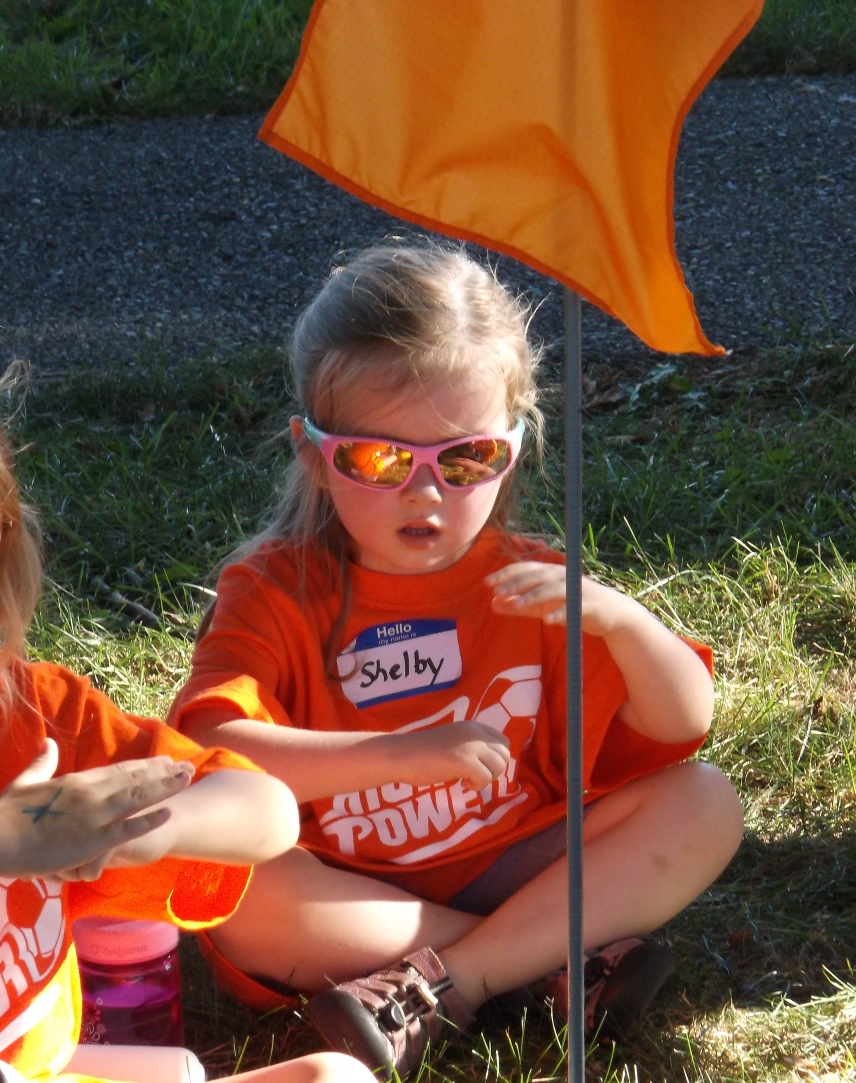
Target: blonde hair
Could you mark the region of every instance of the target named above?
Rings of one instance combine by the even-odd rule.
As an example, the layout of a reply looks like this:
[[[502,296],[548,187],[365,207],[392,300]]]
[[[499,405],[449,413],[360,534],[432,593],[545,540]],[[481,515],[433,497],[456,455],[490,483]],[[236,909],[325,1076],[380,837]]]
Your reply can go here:
[[[26,635],[39,598],[42,579],[38,521],[35,512],[21,500],[14,474],[14,453],[0,427],[0,726],[16,704],[19,692],[13,673],[14,664],[24,656]],[[4,376],[0,384],[0,390],[7,390],[12,380]]]
[[[321,429],[340,432],[347,404],[367,388],[394,395],[415,387],[429,387],[439,380],[449,380],[476,364],[492,364],[506,384],[508,427],[525,418],[540,450],[543,425],[535,377],[539,356],[527,339],[527,309],[499,283],[495,276],[460,250],[429,244],[416,246],[387,243],[366,250],[348,264],[334,271],[295,325],[290,356],[294,391],[301,410]],[[269,539],[287,538],[299,549],[322,547],[344,568],[349,541],[336,515],[324,481],[321,453],[303,436],[287,474],[284,490],[269,525],[240,551],[241,556]],[[511,503],[511,478],[507,476],[488,523],[502,528],[507,524]]]

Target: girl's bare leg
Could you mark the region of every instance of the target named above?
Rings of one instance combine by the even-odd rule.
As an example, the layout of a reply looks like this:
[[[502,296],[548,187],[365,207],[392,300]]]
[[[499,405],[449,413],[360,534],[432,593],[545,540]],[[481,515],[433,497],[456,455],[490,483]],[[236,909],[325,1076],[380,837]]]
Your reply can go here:
[[[368,974],[427,944],[439,951],[474,928],[483,919],[422,900],[381,881],[326,866],[307,851],[296,848],[255,869],[249,888],[234,917],[209,933],[211,940],[232,964],[248,974],[273,978],[305,991],[316,992],[336,982]]]
[[[717,769],[708,763],[688,762],[634,781],[596,804],[586,818],[584,832],[584,941],[587,951],[626,936],[647,934],[680,912],[714,880],[730,861],[743,838],[743,813],[739,798],[730,781]]]
[[[324,866],[305,851],[294,850],[257,870],[250,889],[236,916],[210,934],[222,953],[244,972],[270,976],[308,991],[377,970],[420,946],[433,947],[465,1002],[475,1010],[485,999],[547,974],[565,961],[567,952],[567,863],[558,861],[484,919],[422,901],[384,883]],[[587,948],[651,931],[676,914],[712,882],[734,854],[742,833],[742,809],[733,787],[719,771],[707,764],[685,763],[632,782],[599,801],[587,817],[584,830],[584,942]]]
[[[583,941],[587,951],[627,936],[649,933],[679,912],[713,881],[733,856],[742,837],[743,818],[738,796],[724,775],[706,763],[685,763],[632,782],[597,802],[584,823]],[[445,968],[465,1002],[474,1009],[488,997],[527,983],[561,966],[567,959],[567,863],[563,858],[533,880],[465,936],[440,952]]]
[[[306,1056],[246,1073],[240,1073],[232,1078],[249,1083],[376,1083],[376,1078],[363,1064],[351,1057],[338,1053],[320,1053]]]

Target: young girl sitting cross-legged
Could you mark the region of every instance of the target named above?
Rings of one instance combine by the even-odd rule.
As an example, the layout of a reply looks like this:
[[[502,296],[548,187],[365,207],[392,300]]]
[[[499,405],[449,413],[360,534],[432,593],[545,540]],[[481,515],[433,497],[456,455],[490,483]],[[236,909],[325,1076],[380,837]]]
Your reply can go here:
[[[240,912],[204,938],[217,975],[238,995],[262,1008],[298,991],[313,995],[308,1013],[333,1047],[350,1050],[386,1077],[418,1067],[425,1044],[451,1025],[466,1028],[485,999],[553,973],[567,959],[565,575],[562,555],[507,531],[513,470],[527,431],[540,433],[532,357],[519,304],[484,269],[458,251],[389,245],[367,251],[331,277],[297,323],[291,356],[299,411],[289,422],[297,454],[273,523],[222,572],[213,613],[170,721],[202,744],[222,744],[243,753],[288,784],[304,809],[300,846],[259,869]],[[741,839],[742,811],[734,789],[718,769],[687,759],[702,744],[711,721],[713,696],[708,649],[680,639],[632,599],[595,582],[583,581],[585,819],[584,924],[591,1018],[607,1009],[622,1027],[647,1004],[672,964],[667,949],[637,940],[686,907],[725,867]]]
[[[10,456],[0,431],[0,1076],[2,1083],[56,1080],[71,1083],[107,1083],[65,1068],[75,1052],[80,1026],[80,989],[70,929],[74,918],[96,915],[169,921],[193,930],[228,917],[239,903],[250,875],[249,864],[276,856],[294,844],[298,828],[297,808],[287,788],[235,754],[221,750],[205,751],[158,721],[127,716],[82,678],[57,665],[23,661],[24,637],[37,600],[41,571],[32,516],[20,504]],[[369,1072],[354,1059],[325,1053],[233,1077],[255,1083],[371,1083]]]

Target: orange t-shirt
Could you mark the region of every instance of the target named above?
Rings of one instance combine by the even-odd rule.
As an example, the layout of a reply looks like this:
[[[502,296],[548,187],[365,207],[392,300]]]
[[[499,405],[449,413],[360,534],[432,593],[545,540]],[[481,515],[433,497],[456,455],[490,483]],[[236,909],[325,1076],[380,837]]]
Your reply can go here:
[[[566,629],[533,618],[500,616],[493,611],[485,576],[517,559],[563,563],[563,557],[543,545],[486,529],[468,552],[451,567],[435,573],[393,576],[350,565],[351,601],[336,663],[340,679],[327,678],[323,656],[342,602],[336,567],[326,554],[299,554],[285,542],[272,542],[222,573],[211,627],[194,654],[191,677],[176,699],[168,720],[178,728],[194,712],[227,706],[239,717],[322,731],[409,731],[475,718],[507,734],[512,758],[504,775],[476,794],[457,781],[417,787],[401,782],[314,801],[304,812],[301,843],[327,861],[396,884],[423,897],[444,903],[483,872],[509,845],[564,818],[566,811]],[[624,681],[602,638],[583,636],[584,778],[586,801],[691,755],[702,741],[663,745],[630,729],[614,716],[627,697]],[[711,651],[694,644],[709,665]]]
[[[76,959],[71,941],[71,922],[87,914],[169,921],[189,930],[208,926],[233,914],[248,884],[250,869],[168,858],[143,868],[107,870],[98,881],[67,883],[53,877],[24,880],[0,878],[0,1058],[31,1081],[53,1079],[72,1057],[80,1027],[81,1005]],[[18,663],[14,671],[22,699],[12,717],[0,725],[3,755],[0,765],[0,792],[36,757],[44,737],[53,737],[60,749],[57,776],[129,759],[161,755],[194,763],[197,780],[213,771],[228,768],[258,769],[237,754],[217,749],[204,750],[158,721],[126,715],[86,680],[57,665]]]

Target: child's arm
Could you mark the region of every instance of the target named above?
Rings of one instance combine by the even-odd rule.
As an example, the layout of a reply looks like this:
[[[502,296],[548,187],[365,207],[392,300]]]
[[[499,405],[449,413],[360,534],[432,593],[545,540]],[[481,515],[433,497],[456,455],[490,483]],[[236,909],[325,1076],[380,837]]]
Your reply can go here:
[[[627,725],[652,739],[667,743],[680,743],[704,736],[710,727],[713,711],[713,686],[707,669],[697,653],[637,602],[617,591],[584,577],[582,583],[582,631],[603,638],[627,685],[628,699],[618,713]],[[539,617],[548,623],[565,623],[565,566],[532,561],[511,565],[488,577],[486,583],[494,589],[493,609],[501,614]]]
[[[58,762],[57,744],[47,739],[39,755],[0,795],[0,875],[21,878],[53,874],[88,864],[124,843],[158,829],[171,815],[167,807],[152,808],[189,786],[195,768],[187,762],[176,763],[164,756],[125,762],[53,778]]]
[[[293,846],[300,827],[294,798],[282,783],[258,772],[238,770],[215,771],[188,789],[194,772],[192,764],[163,757],[127,761],[52,778],[57,765],[57,746],[49,739],[42,753],[0,796],[0,873],[21,878],[53,874],[69,880],[96,880],[105,867],[149,864],[167,856],[242,865],[267,860]]]
[[[187,716],[181,728],[186,735],[203,746],[225,746],[253,760],[261,768],[285,782],[299,803],[395,782],[404,782],[417,786],[461,779],[468,788],[478,791],[504,772],[509,759],[508,739],[501,733],[478,722],[457,722],[406,733],[346,732],[319,732],[234,717],[233,709],[204,709]]]
[[[237,865],[246,865],[264,862],[289,849],[296,843],[299,831],[299,818],[295,800],[285,785],[274,777],[259,772],[237,769],[226,769],[213,772],[178,794],[163,802],[162,807],[169,810],[169,818],[146,835],[123,844],[110,854],[103,867],[144,866],[167,856]]]

